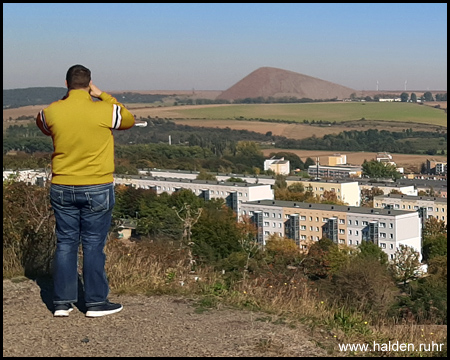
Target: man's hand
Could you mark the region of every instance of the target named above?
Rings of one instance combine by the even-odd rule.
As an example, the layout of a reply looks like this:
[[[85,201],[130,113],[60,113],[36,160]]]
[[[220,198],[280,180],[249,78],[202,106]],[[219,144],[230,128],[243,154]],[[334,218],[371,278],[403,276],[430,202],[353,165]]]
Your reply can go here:
[[[89,94],[94,97],[99,98],[102,93],[102,91],[96,86],[91,81],[90,84]]]

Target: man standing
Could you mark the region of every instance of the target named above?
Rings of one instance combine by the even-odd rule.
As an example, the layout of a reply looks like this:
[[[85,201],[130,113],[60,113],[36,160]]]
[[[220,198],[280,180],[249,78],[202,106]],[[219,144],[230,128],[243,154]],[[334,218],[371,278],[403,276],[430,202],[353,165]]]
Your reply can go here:
[[[86,317],[97,317],[112,314],[122,310],[122,305],[108,302],[109,286],[105,271],[105,257],[104,249],[112,218],[112,211],[115,201],[113,180],[114,164],[114,142],[112,130],[123,130],[131,128],[135,124],[134,116],[112,96],[102,91],[92,83],[90,70],[81,65],[73,65],[67,72],[66,77],[67,95],[61,100],[55,102],[39,112],[36,119],[36,124],[44,134],[52,137],[54,150],[52,157],[52,175],[50,191],[50,200],[55,213],[57,242],[55,251],[53,276],[54,286],[54,316],[68,316],[78,298],[78,248],[81,240],[83,255],[83,278],[85,303],[87,308]],[[91,96],[102,100],[94,102]]]

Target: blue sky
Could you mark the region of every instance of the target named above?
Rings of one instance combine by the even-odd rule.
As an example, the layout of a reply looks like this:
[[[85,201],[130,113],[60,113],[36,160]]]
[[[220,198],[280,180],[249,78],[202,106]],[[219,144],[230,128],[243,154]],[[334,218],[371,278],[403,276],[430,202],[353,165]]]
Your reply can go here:
[[[81,64],[91,69],[93,82],[103,90],[225,90],[260,67],[274,67],[307,75],[359,90],[376,90],[378,80],[379,90],[404,90],[405,84],[407,90],[447,90],[447,3],[416,4],[408,3],[349,3],[271,3],[267,4],[231,3],[136,3],[69,3],[57,4],[35,3],[3,3],[3,89],[49,86],[63,86],[67,69],[74,64]]]

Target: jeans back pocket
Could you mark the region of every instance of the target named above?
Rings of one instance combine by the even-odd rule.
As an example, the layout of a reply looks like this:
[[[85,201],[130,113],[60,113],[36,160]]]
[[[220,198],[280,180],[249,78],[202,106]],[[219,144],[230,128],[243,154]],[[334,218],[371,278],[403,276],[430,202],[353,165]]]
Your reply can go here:
[[[107,189],[106,190],[96,191],[89,191],[85,193],[86,197],[91,209],[91,211],[95,212],[99,212],[109,210],[110,208],[110,198],[109,194],[111,190]]]

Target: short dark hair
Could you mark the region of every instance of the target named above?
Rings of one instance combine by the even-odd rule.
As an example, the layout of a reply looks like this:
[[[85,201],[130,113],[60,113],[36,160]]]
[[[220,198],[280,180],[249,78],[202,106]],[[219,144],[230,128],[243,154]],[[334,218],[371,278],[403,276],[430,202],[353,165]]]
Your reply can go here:
[[[91,80],[91,71],[87,68],[81,65],[73,65],[67,70],[66,78],[68,89],[76,89],[85,88],[89,87],[89,84]]]

